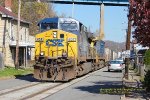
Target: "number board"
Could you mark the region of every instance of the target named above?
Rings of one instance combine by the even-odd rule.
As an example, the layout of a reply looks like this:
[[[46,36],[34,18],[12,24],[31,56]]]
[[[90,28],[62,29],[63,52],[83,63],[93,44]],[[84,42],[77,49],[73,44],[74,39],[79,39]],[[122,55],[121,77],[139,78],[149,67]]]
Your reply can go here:
[[[76,42],[76,38],[68,38],[68,42]]]
[[[43,42],[45,40],[42,38],[35,38],[35,42]]]

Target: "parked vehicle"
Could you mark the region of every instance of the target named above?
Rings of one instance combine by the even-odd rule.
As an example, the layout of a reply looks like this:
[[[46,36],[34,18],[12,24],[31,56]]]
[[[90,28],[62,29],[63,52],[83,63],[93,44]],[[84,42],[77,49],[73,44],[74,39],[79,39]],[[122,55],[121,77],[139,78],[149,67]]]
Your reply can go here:
[[[121,61],[113,60],[109,62],[108,66],[108,70],[110,73],[111,70],[116,71],[122,71],[124,67],[124,63]]]
[[[118,58],[114,60],[117,61],[122,61],[120,62],[124,63],[124,59],[122,58]]]

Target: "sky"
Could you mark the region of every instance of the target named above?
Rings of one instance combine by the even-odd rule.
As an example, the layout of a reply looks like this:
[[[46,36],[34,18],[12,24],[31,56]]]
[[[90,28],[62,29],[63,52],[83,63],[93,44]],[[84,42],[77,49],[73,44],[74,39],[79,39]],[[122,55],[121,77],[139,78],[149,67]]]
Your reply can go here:
[[[127,7],[121,7],[105,6],[104,11],[104,31],[105,35],[104,40],[109,40],[117,42],[125,42],[125,38],[127,26],[127,13],[128,15]],[[74,9],[73,17],[81,22],[88,28],[90,27],[91,31],[94,32],[100,28],[100,6],[82,5],[74,5]],[[73,6],[68,4],[53,4],[54,8],[55,12],[56,10],[57,15],[61,15],[64,14],[68,17],[71,16],[72,18],[72,8]]]

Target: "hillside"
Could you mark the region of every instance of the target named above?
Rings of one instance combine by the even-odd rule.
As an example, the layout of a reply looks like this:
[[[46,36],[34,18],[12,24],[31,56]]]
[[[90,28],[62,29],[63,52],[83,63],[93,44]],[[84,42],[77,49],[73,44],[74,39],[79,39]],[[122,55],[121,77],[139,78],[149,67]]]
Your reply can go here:
[[[107,40],[105,40],[105,47],[110,48],[110,49],[118,52],[119,51],[125,50],[125,42],[118,43],[118,42],[111,41]]]

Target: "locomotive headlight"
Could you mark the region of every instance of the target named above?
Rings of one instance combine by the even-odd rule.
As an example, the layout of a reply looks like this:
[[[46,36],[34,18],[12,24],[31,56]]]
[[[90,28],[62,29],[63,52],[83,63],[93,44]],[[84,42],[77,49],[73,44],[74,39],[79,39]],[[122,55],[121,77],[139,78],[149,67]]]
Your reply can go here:
[[[57,32],[53,32],[53,38],[57,38]]]
[[[41,51],[40,56],[44,56],[44,52],[42,52]]]

